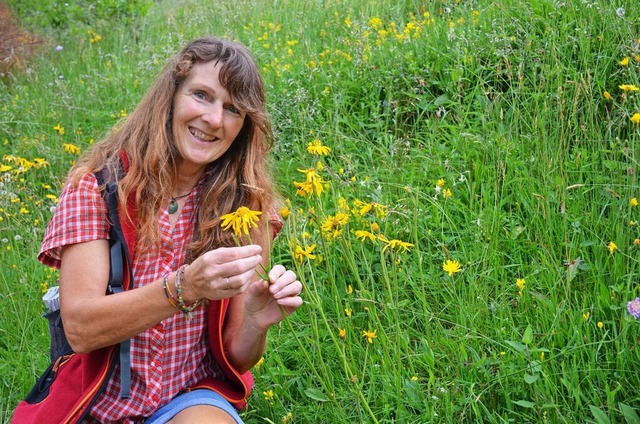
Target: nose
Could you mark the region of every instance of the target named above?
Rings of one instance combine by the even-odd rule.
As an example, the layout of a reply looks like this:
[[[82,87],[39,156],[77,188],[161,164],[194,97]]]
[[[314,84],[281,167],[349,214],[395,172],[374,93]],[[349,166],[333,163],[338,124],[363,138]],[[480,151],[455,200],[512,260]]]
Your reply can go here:
[[[224,109],[222,105],[215,102],[207,106],[206,110],[202,116],[203,121],[207,123],[213,128],[218,128],[222,126]]]

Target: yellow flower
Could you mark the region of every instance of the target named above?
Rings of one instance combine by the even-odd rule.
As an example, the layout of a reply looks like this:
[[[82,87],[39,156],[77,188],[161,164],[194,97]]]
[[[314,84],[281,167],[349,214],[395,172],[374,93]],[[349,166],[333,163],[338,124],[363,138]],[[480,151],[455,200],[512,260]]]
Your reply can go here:
[[[274,394],[273,390],[266,390],[268,391],[263,391],[262,393],[266,401],[272,402],[274,398]]]
[[[221,225],[224,230],[233,229],[235,235],[239,236],[243,233],[248,236],[250,228],[257,228],[259,219],[262,212],[258,211],[253,211],[246,207],[242,206],[234,212],[226,214],[221,217]]]
[[[377,336],[376,334],[377,330],[373,330],[375,331],[363,331],[363,337],[365,337],[367,339],[368,343],[373,343],[373,338],[374,340]]]
[[[338,212],[335,216],[331,215],[328,216],[323,224],[322,224],[321,228],[329,240],[332,240],[336,238],[342,233],[343,229],[342,227],[348,223],[349,219],[349,215],[342,212]]]
[[[586,313],[582,314],[582,317],[584,321],[587,321],[588,320],[590,316],[590,312],[588,310]]]
[[[351,317],[352,313],[352,310],[348,307],[344,309],[345,314],[347,317]]]
[[[616,244],[612,241],[610,241],[607,246],[611,254],[613,254],[618,248]]]
[[[65,129],[64,131],[64,127],[63,127],[58,123],[53,129],[60,135],[64,135]]]
[[[516,284],[521,294],[525,287],[526,281],[527,280],[520,278],[519,278],[516,280]]]
[[[280,216],[284,219],[287,219],[290,215],[290,211],[288,207],[284,206],[279,211]]]
[[[95,43],[101,41],[102,37],[102,36],[91,30],[90,30],[87,32],[91,35],[90,42],[91,43]]]
[[[450,189],[445,189],[442,191],[443,197],[448,198],[452,197],[452,193]]]
[[[298,189],[297,194],[301,196],[305,196],[315,194],[318,196],[323,192],[324,188],[324,182],[320,176],[317,173],[316,169],[311,168],[304,170],[298,169],[298,171],[304,173],[306,176],[305,182],[293,182],[295,187]]]
[[[291,422],[292,418],[293,417],[292,412],[288,412],[282,419],[283,424],[287,424]]]
[[[349,284],[347,287],[347,294],[352,294],[353,292],[353,287]]]
[[[621,84],[623,85],[619,85],[619,88],[626,92],[636,91],[640,91],[640,88],[635,85],[629,84]]]
[[[331,148],[328,147],[323,145],[321,141],[317,139],[312,140],[314,141],[308,143],[307,151],[311,154],[318,155],[327,155],[331,152]]]
[[[0,165],[0,173],[4,173],[9,171],[14,168],[13,167],[9,165]]]
[[[64,151],[70,154],[77,155],[80,153],[80,148],[77,146],[73,144],[69,143],[64,143],[66,144],[63,144]]]
[[[374,234],[368,231],[362,230],[357,230],[355,233],[357,239],[364,241],[368,239],[371,241],[375,241],[376,238]]]
[[[345,339],[346,337],[346,329],[340,328],[339,331],[339,336],[341,339]]]
[[[601,329],[605,326],[604,325],[600,320],[597,324],[597,326],[600,330]]]
[[[259,360],[254,366],[255,369],[259,369],[263,364],[265,360],[264,357],[261,357]]]
[[[390,248],[394,250],[406,252],[409,248],[414,246],[413,244],[396,239],[389,240],[384,236],[380,235],[382,236],[378,236],[378,239],[382,241],[386,244],[382,251],[383,252]]]
[[[628,66],[630,61],[630,59],[629,57],[625,57],[618,63],[622,66]]]
[[[443,270],[449,274],[449,276],[452,276],[453,274],[461,271],[461,267],[459,261],[455,260],[446,260],[443,264]]]
[[[638,202],[637,198],[633,197],[630,201],[630,202],[631,207],[635,207],[634,208],[638,206]]]
[[[636,112],[630,119],[632,123],[636,124],[640,124],[640,112]]]
[[[443,179],[439,179],[436,184],[437,187],[443,187],[445,184],[445,180]]]
[[[296,260],[301,263],[305,257],[309,259],[309,260],[313,260],[316,259],[316,255],[312,253],[316,247],[316,244],[314,244],[310,246],[307,245],[304,250],[300,245],[296,246],[294,255]]]
[[[640,239],[636,238],[635,240],[634,238],[633,244],[636,246],[640,245]]]
[[[611,96],[609,92],[608,91],[604,91],[603,95],[606,100],[611,100],[612,97]]]

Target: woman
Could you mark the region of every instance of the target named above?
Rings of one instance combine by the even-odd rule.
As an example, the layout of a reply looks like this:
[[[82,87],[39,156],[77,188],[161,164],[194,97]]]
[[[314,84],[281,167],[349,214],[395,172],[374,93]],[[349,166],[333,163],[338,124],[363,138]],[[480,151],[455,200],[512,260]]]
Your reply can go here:
[[[240,374],[246,373],[260,358],[266,348],[267,330],[301,305],[301,285],[294,273],[279,264],[268,269],[271,232],[280,224],[273,212],[274,195],[266,161],[271,134],[265,110],[264,86],[256,64],[246,47],[212,37],[192,41],[169,63],[130,117],[86,154],[72,169],[55,213],[47,229],[39,258],[43,263],[60,268],[61,313],[68,341],[76,353],[86,353],[130,339],[131,382],[129,399],[121,399],[118,368],[110,378],[105,389],[90,410],[90,421],[109,422],[233,423],[242,421],[228,400],[209,389],[194,390],[204,379],[225,381],[226,375],[214,358],[207,333],[209,306],[230,298],[224,318],[219,322],[226,361]],[[137,243],[132,254],[133,288],[120,294],[105,295],[110,272],[107,211],[94,173],[108,165],[114,176],[122,161],[127,168],[118,185],[122,221],[135,225]],[[257,228],[252,228],[246,245],[237,247],[234,235],[221,227],[221,217],[242,207],[263,212]],[[268,282],[259,277],[268,271]]]

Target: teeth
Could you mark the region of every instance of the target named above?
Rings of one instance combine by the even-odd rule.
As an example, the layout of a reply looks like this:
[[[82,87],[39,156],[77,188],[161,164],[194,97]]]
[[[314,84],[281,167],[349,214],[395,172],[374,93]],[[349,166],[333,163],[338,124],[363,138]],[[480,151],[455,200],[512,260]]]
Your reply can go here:
[[[200,139],[204,141],[210,142],[215,140],[217,138],[214,136],[209,136],[202,132],[196,129],[192,128],[190,128],[190,130],[191,134]]]

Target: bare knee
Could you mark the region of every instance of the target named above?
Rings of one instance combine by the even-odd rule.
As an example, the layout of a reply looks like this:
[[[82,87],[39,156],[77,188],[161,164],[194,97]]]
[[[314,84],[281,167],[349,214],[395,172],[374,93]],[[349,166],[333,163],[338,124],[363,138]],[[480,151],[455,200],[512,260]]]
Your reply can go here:
[[[236,424],[235,419],[222,409],[208,405],[196,405],[185,409],[172,418],[167,424],[190,424],[194,423],[203,424]]]

